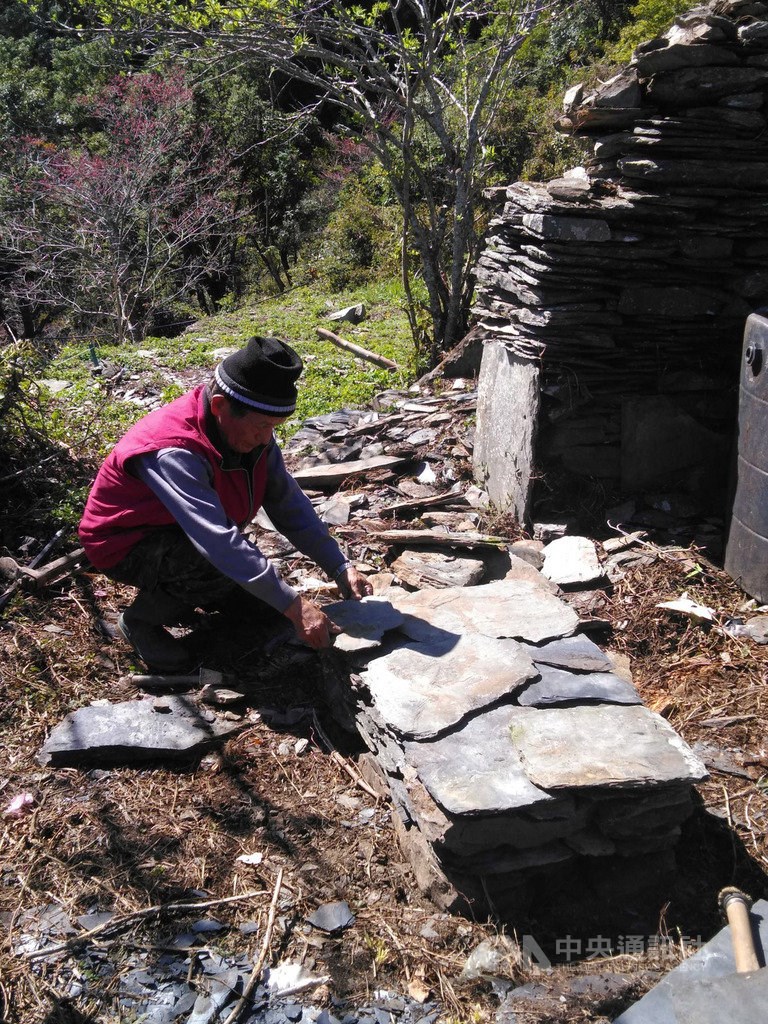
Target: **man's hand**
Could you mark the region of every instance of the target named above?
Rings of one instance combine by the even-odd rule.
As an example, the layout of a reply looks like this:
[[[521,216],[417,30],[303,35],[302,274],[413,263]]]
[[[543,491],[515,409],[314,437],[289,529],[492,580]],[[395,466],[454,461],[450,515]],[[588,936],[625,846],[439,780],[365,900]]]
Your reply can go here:
[[[322,612],[318,606],[298,595],[283,613],[293,624],[300,639],[309,646],[317,650],[328,648],[331,644],[331,637],[342,631]]]
[[[336,582],[342,598],[349,599],[358,600],[373,593],[373,588],[366,578],[351,565],[346,570],[337,577]]]

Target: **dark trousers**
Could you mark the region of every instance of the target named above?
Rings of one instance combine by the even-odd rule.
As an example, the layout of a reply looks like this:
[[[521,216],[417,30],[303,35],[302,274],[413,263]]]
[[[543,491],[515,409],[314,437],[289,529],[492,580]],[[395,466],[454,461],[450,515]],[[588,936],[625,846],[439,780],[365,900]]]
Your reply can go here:
[[[178,526],[169,526],[154,529],[136,545],[120,563],[104,571],[105,575],[118,582],[127,584],[151,593],[161,593],[190,608],[215,605],[240,588],[231,580],[223,575],[206,559],[197,550]]]

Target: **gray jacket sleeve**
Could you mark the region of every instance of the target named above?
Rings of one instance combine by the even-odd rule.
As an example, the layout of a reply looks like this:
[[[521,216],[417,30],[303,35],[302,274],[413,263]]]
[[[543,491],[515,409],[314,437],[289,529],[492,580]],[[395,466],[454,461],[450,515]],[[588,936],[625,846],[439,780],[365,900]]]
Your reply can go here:
[[[258,548],[247,540],[234,522],[228,518],[212,485],[210,468],[204,459],[189,451],[172,448],[146,454],[134,459],[133,470],[163,503],[198,551],[224,575],[282,613],[295,600],[297,593],[279,577],[274,567]]]
[[[263,501],[263,508],[276,528],[300,551],[322,568],[330,578],[334,579],[342,567],[348,563],[338,544],[330,534],[327,527],[318,517],[309,499],[286,469],[281,451],[277,444],[273,444],[268,451],[267,486]]]

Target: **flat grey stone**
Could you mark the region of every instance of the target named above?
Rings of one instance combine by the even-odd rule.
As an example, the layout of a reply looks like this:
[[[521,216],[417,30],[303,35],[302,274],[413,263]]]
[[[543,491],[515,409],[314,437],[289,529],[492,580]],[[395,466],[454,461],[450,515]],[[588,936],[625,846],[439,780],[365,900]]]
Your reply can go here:
[[[539,381],[541,371],[537,361],[520,359],[500,344],[484,345],[478,388],[477,427],[473,452],[474,477],[487,493],[490,499],[501,508],[506,508],[522,522],[527,515],[534,474],[534,445],[540,400]]]
[[[768,614],[760,614],[752,617],[745,622],[742,631],[742,635],[746,635],[759,644],[768,644]]]
[[[387,598],[367,597],[359,601],[350,600],[338,602],[324,606],[323,610],[334,623],[345,631],[334,639],[334,647],[339,650],[348,651],[362,650],[379,646],[382,638],[386,632],[403,625],[404,617]]]
[[[768,972],[760,969],[747,974],[737,974],[715,979],[705,978],[687,985],[680,984],[673,989],[672,998],[678,1024],[721,1024],[725,1021],[737,1021],[741,1024],[762,1024],[765,1020],[768,1003]]]
[[[540,587],[548,589],[553,593],[557,593],[557,586],[541,574],[540,570],[536,568],[528,561],[519,557],[510,551],[507,555],[508,563],[508,568],[503,577],[506,581],[517,580],[528,580],[537,583]]]
[[[572,634],[579,622],[577,613],[549,590],[545,580],[542,585],[530,580],[504,580],[469,588],[453,588],[442,590],[426,590],[410,594],[394,595],[391,602],[407,617],[401,629],[412,639],[419,641],[475,633],[494,638],[509,638],[538,643]]]
[[[116,704],[85,707],[69,714],[52,732],[37,756],[39,763],[53,767],[100,763],[131,763],[152,758],[184,758],[208,748],[243,727],[242,723],[235,723],[218,719],[213,713],[203,710],[192,701],[182,696],[165,697],[163,710],[156,710],[154,700],[129,701]]]
[[[340,497],[333,497],[316,508],[319,518],[324,522],[330,525],[341,526],[348,524],[350,514],[350,505]]]
[[[665,783],[696,782],[707,778],[706,768],[669,724],[660,716],[641,706],[627,707],[606,705],[563,709],[509,708],[511,738],[520,755],[524,770],[533,784],[548,790],[600,786],[636,787]]]
[[[198,996],[194,1004],[192,1012],[187,1019],[186,1024],[210,1024],[217,1019],[221,1010],[230,999],[234,997],[240,986],[240,975],[236,968],[232,968],[210,979],[210,990],[208,994],[202,994]]]
[[[524,768],[510,730],[513,714],[528,710],[505,706],[490,711],[466,723],[461,730],[432,742],[405,742],[406,757],[434,801],[449,814],[503,813],[542,804],[555,799],[531,782]]]
[[[609,240],[611,236],[611,231],[607,221],[595,218],[559,216],[532,214],[524,214],[522,219],[523,225],[533,233],[543,238],[556,241],[578,241],[601,242]]]
[[[424,550],[406,550],[391,564],[391,571],[404,583],[419,588],[427,586],[436,588],[455,587],[465,587],[479,584],[485,575],[485,564],[482,558],[460,557],[444,551]]]
[[[534,663],[547,665],[579,672],[610,672],[613,667],[611,660],[594,642],[581,634],[553,641],[539,647],[530,647],[530,653]]]
[[[533,540],[521,540],[511,543],[508,549],[511,554],[527,562],[538,571],[543,567],[543,543]]]
[[[421,833],[441,856],[445,853],[463,858],[471,858],[499,847],[507,847],[514,850],[536,848],[583,832],[587,827],[589,810],[586,801],[579,805],[566,795],[546,804],[547,815],[545,819],[526,812],[507,811],[503,814],[451,815],[444,813],[417,779],[410,779],[403,807],[409,817],[415,820]]]
[[[407,460],[401,457],[379,455],[364,459],[327,465],[318,465],[307,468],[296,470],[292,475],[303,488],[315,488],[336,487],[349,477],[387,468],[391,469],[402,464]]]
[[[539,670],[542,678],[527,685],[517,696],[518,704],[527,707],[546,707],[572,702],[597,701],[607,703],[627,705],[642,704],[640,696],[632,685],[619,677],[609,672],[576,673],[546,665],[539,665]]]
[[[356,919],[346,901],[337,901],[322,905],[306,917],[306,921],[314,927],[329,933],[337,932],[354,924]]]
[[[469,634],[453,638],[421,643],[410,642],[381,657],[374,659],[361,674],[372,695],[375,706],[390,728],[401,734],[416,738],[430,738],[461,721],[468,713],[479,710],[514,692],[536,677],[537,672],[528,653],[516,641]]]
[[[115,915],[113,911],[107,911],[103,912],[97,912],[81,915],[76,919],[83,929],[90,930],[106,923],[112,919]]]
[[[617,1018],[613,1024],[684,1024],[709,1024],[710,1020],[720,1022],[737,1021],[741,1024],[764,1024],[767,993],[748,981],[740,994],[744,996],[743,1008],[746,1012],[750,996],[755,993],[762,1004],[755,1015],[753,1005],[748,1012],[729,1013],[733,1003],[725,1003],[731,994],[723,989],[709,991],[711,1005],[716,1011],[724,1010],[719,1016],[711,1018],[686,1016],[690,1002],[686,998],[686,993],[701,986],[704,982],[723,981],[733,977],[746,978],[765,977],[768,981],[768,973],[763,970],[747,975],[736,975],[730,928],[726,926],[700,950],[680,964],[641,999]],[[751,907],[750,917],[758,951],[762,950],[763,962],[768,955],[768,901],[760,900]]]
[[[543,552],[544,558],[542,573],[553,582],[562,585],[588,584],[598,581],[603,575],[594,542],[584,537],[566,536],[555,540],[546,546]]]
[[[353,324],[357,324],[363,321],[366,316],[366,310],[363,303],[359,303],[328,314],[327,319],[331,321],[347,321]]]

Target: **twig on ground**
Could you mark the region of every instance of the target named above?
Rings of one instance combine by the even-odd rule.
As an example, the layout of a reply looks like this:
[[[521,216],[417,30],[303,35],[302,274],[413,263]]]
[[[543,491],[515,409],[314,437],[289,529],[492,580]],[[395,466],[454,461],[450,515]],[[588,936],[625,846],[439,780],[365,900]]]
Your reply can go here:
[[[74,947],[95,936],[138,920],[164,913],[183,911],[196,911],[236,901],[263,896],[264,890],[211,900],[187,903],[160,904],[122,915],[75,936],[61,943],[26,953],[24,958],[30,961],[40,959]]]
[[[250,1005],[252,994],[259,980],[269,951],[283,875],[283,868],[281,867],[278,872],[269,909],[267,924],[259,955],[239,1000],[223,1024],[234,1024],[240,1017],[244,1009]]]
[[[378,802],[380,798],[379,794],[364,780],[360,774],[335,748],[332,742],[321,726],[315,710],[312,714],[314,728],[322,744],[326,747],[331,758],[350,776],[357,786],[370,795]]]

